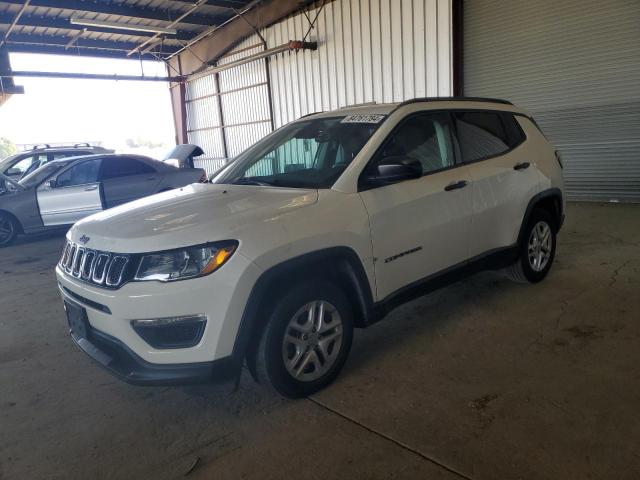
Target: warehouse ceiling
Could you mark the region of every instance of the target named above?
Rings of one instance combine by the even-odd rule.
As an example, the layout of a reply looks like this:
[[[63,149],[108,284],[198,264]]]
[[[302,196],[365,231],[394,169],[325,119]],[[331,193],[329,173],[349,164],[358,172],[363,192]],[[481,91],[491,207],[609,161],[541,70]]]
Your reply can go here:
[[[76,0],[0,0],[0,48],[12,52],[81,55],[120,58],[166,59],[182,50],[191,42],[211,33],[217,28],[245,13],[258,2],[245,0],[201,0],[189,1],[167,0],[114,0],[98,1]],[[153,29],[172,29],[175,33],[159,33]]]

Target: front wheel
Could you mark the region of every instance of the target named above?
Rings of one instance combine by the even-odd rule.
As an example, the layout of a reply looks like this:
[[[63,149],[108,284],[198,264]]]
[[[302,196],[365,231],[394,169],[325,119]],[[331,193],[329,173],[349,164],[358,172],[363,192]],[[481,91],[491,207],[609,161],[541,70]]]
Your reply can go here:
[[[257,378],[260,383],[271,387],[284,396],[294,398],[306,396],[315,393],[329,384],[336,378],[343,366],[350,350],[353,334],[353,321],[351,309],[347,299],[340,289],[328,282],[317,282],[298,286],[285,294],[275,307],[263,332],[257,349],[255,363]]]
[[[13,243],[18,233],[18,226],[15,220],[10,216],[6,214],[0,213],[0,248],[7,247]]]
[[[556,248],[556,227],[552,217],[546,210],[535,209],[532,213],[523,236],[519,249],[519,256],[517,261],[507,269],[507,274],[512,280],[524,283],[537,283],[544,279],[548,273],[554,261]]]

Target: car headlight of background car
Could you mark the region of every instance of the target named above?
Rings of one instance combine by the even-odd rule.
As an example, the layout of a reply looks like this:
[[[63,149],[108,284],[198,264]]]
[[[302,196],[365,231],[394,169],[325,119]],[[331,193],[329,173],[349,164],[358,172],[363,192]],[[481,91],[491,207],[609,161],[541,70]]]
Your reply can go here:
[[[142,255],[140,259],[134,280],[139,281],[172,281],[200,277],[210,274],[217,270],[229,260],[237,248],[238,241],[223,241],[209,244],[190,247],[161,252],[156,252]]]

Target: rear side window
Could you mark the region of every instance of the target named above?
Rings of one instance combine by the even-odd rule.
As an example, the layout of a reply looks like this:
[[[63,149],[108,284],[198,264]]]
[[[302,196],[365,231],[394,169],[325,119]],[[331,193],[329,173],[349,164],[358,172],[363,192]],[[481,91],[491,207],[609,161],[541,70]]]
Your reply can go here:
[[[135,175],[155,173],[155,171],[152,167],[141,161],[136,159],[125,157],[120,157],[118,158],[108,158],[103,161],[101,176],[101,179],[104,180]]]
[[[471,162],[501,154],[513,148],[523,141],[524,136],[513,115],[506,113],[496,112],[471,111],[467,112],[454,112],[457,136],[459,141],[463,162]]]

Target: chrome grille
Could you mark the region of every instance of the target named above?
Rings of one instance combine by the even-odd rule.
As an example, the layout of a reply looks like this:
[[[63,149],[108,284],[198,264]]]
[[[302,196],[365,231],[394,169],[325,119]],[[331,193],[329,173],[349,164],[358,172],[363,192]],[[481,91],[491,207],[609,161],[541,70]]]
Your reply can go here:
[[[71,242],[67,241],[63,250],[59,265],[68,275],[72,276],[88,283],[109,288],[118,288],[126,281],[125,274],[126,268],[130,260],[129,256],[115,253],[99,251],[83,247]]]

